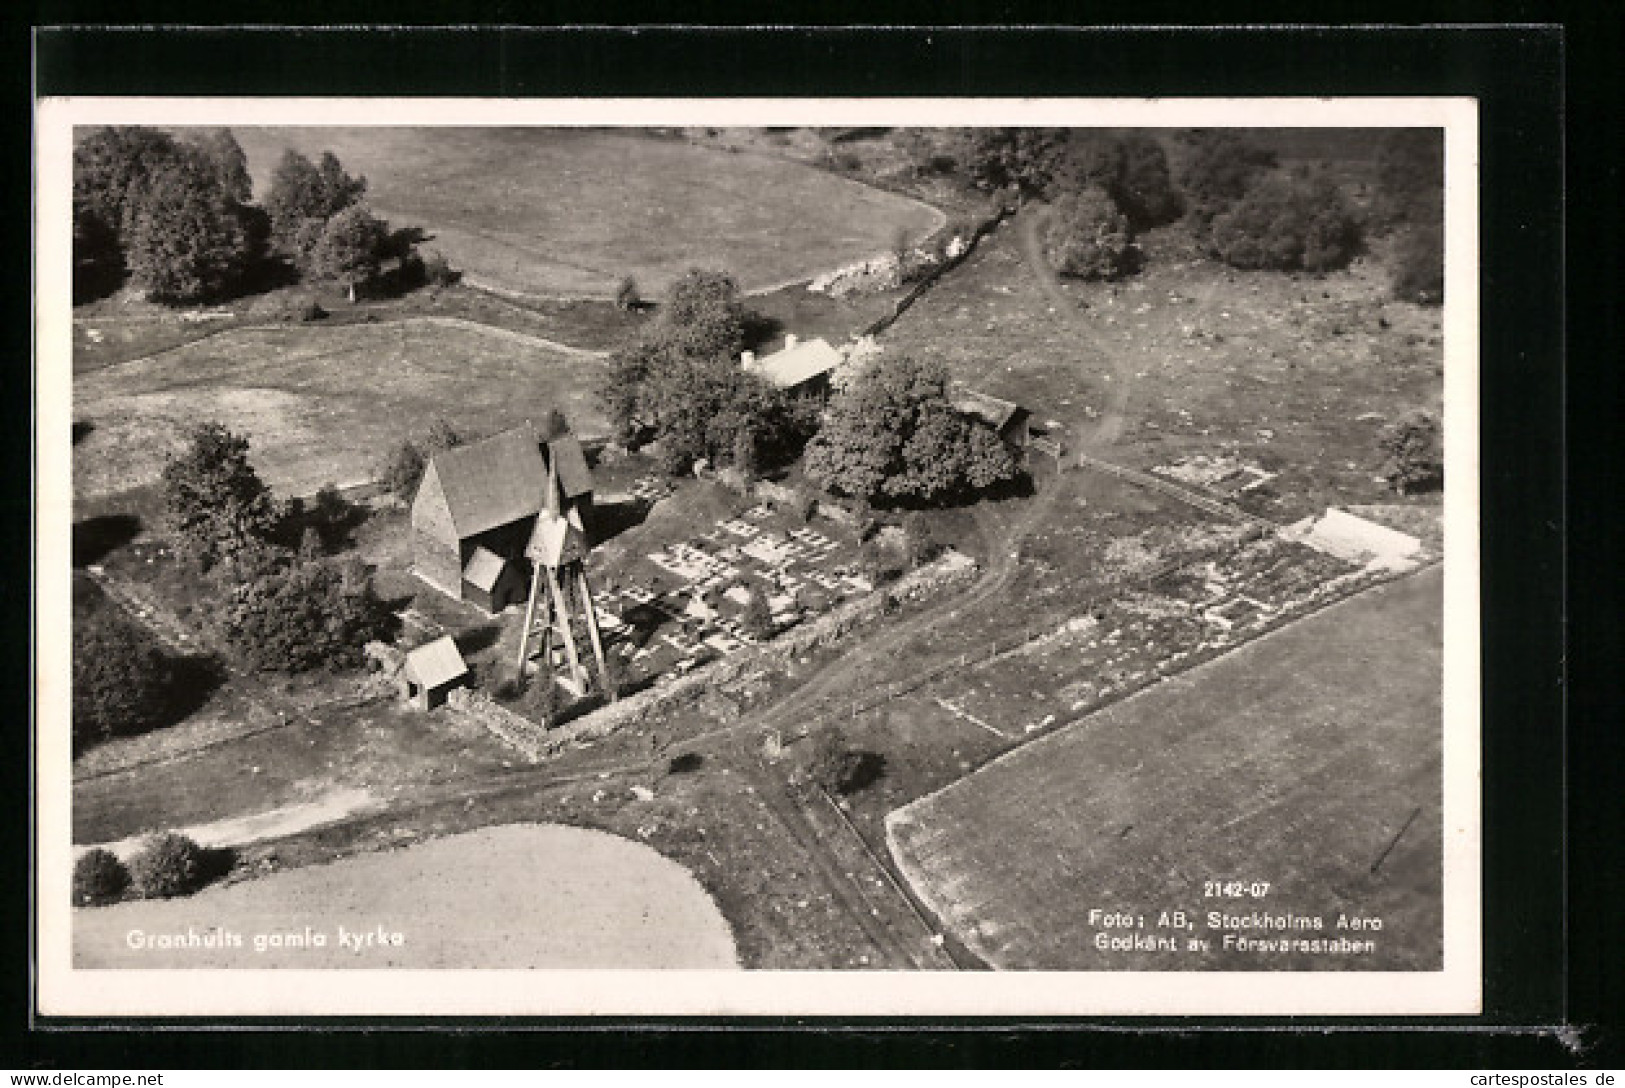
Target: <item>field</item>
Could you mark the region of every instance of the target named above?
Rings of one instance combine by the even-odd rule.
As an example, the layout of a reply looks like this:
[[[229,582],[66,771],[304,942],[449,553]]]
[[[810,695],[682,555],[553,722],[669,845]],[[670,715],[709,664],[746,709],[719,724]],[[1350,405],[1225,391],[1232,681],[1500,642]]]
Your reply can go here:
[[[1440,891],[1440,676],[1441,572],[1435,568],[1351,599],[1039,740],[890,817],[889,838],[900,866],[935,913],[988,963],[1004,969],[1438,969],[1442,953]],[[1205,925],[1208,911],[1322,917],[1326,936],[1373,937],[1377,950],[1356,960],[1301,952],[1278,956],[1222,950],[1222,933]],[[1146,917],[1144,934],[1178,936],[1181,952],[1098,950],[1096,910]],[[1264,898],[1203,898],[1206,881],[1269,882]],[[1339,912],[1382,920],[1379,934],[1334,931]],[[1189,932],[1155,928],[1160,912],[1182,911],[1196,923]],[[1207,953],[1182,951],[1187,932],[1211,943]],[[1254,928],[1247,937],[1280,937]]]
[[[263,198],[277,159],[290,145],[313,158],[330,148],[350,173],[368,177],[370,202],[394,226],[422,226],[432,237],[428,244],[477,281],[527,295],[609,296],[622,276],[633,275],[644,294],[654,297],[691,265],[728,268],[747,291],[800,280],[889,248],[898,229],[922,237],[941,224],[941,214],[921,203],[780,158],[701,147],[679,140],[608,132],[559,129],[265,128],[242,126],[233,129],[249,158],[258,198]]]
[[[328,482],[345,485],[372,479],[374,467],[394,444],[441,415],[469,434],[487,434],[559,407],[581,434],[601,433],[602,422],[591,394],[601,362],[591,355],[565,353],[519,335],[469,324],[405,320],[356,325],[231,330],[155,356],[80,375],[73,385],[75,422],[91,426],[74,450],[74,493],[80,500],[127,491],[158,479],[166,454],[183,446],[187,426],[211,418],[250,438],[252,459],[262,478],[282,495],[309,494]]]
[[[257,881],[210,889],[184,900],[131,902],[77,913],[74,928],[74,963],[81,968],[599,968],[727,969],[738,963],[727,925],[707,895],[685,870],[646,847],[604,833],[559,826],[509,825],[273,875]],[[209,934],[216,926],[242,943],[212,948],[135,948],[128,939],[132,930],[150,935]],[[340,928],[375,938],[370,944],[341,943]],[[380,942],[378,932],[399,936],[400,944]]]

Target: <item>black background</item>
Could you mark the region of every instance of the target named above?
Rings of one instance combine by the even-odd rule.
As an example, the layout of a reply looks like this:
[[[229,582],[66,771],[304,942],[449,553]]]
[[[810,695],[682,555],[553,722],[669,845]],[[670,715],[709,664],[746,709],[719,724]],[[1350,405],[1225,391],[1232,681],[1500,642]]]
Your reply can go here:
[[[681,30],[225,30],[25,29],[15,40],[33,51],[34,95],[433,96],[953,96],[1466,95],[1480,100],[1482,311],[1483,728],[1486,1012],[1478,1018],[1420,1020],[919,1022],[703,1021],[610,1024],[552,1021],[233,1023],[236,1030],[201,1032],[193,1025],[122,1027],[34,1018],[29,963],[28,881],[13,881],[5,1065],[73,1069],[107,1067],[793,1065],[797,1066],[1332,1065],[1526,1067],[1616,1064],[1622,902],[1618,842],[1622,779],[1617,745],[1619,637],[1614,555],[1620,494],[1617,451],[1608,444],[1618,407],[1618,130],[1617,27],[1608,19],[1582,27],[1233,29]],[[11,422],[0,437],[7,461],[4,540],[20,571],[28,553],[28,411],[20,362],[28,353],[29,306],[13,291]],[[29,796],[27,675],[18,667],[1,754],[20,802]],[[15,649],[28,645],[21,577],[0,583]],[[34,22],[94,22],[93,5],[42,3]],[[1579,320],[1565,346],[1564,166],[1570,169],[1568,305]],[[1581,93],[1564,102],[1565,64],[1588,55],[1598,62]],[[29,191],[20,170],[26,126],[11,158],[12,193]],[[306,14],[295,4],[237,18],[284,21]],[[12,856],[27,858],[27,814],[19,812]],[[12,253],[22,254],[20,201],[11,219]],[[481,16],[495,22],[522,14],[498,4]],[[1580,471],[1565,481],[1564,446]]]

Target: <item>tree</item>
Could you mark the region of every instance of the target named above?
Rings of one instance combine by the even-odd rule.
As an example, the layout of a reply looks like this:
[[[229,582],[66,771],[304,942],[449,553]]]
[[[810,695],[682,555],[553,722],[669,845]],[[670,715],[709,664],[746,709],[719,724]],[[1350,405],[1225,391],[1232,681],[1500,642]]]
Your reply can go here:
[[[124,228],[125,258],[134,280],[153,300],[182,302],[221,296],[238,281],[247,263],[249,246],[239,215],[228,200],[213,167],[201,155],[178,153],[174,159],[156,168],[142,180]]]
[[[904,517],[902,525],[910,565],[917,568],[926,565],[938,557],[946,548],[935,528],[935,523],[923,512],[913,511]]]
[[[727,272],[691,268],[673,284],[659,313],[658,323],[664,343],[687,356],[735,355],[743,347],[745,327],[745,309],[740,300],[736,281]]]
[[[130,884],[130,874],[121,860],[109,850],[99,847],[92,847],[80,856],[74,866],[72,876],[72,901],[74,906],[97,906],[118,901]]]
[[[1188,213],[1197,232],[1203,233],[1214,218],[1244,196],[1258,178],[1275,166],[1276,157],[1273,151],[1243,136],[1223,131],[1205,130],[1190,134],[1187,138],[1189,148],[1178,179],[1189,206]]]
[[[280,518],[276,503],[248,460],[249,439],[232,433],[219,423],[205,422],[193,428],[184,451],[169,457],[163,471],[163,491],[170,526],[204,570],[231,557],[252,543],[270,540]]]
[[[1171,176],[1166,153],[1160,141],[1149,135],[1133,134],[1122,138],[1119,174],[1108,187],[1118,207],[1136,230],[1144,230],[1175,221],[1184,213],[1184,201]]]
[[[197,139],[196,146],[201,150],[214,172],[221,192],[226,199],[238,205],[250,204],[252,193],[252,179],[248,169],[246,154],[229,128],[219,128]]]
[[[1381,471],[1395,490],[1404,493],[1428,490],[1443,483],[1443,459],[1442,430],[1438,416],[1421,409],[1416,409],[1406,414],[1383,429],[1377,442],[1384,458]]]
[[[170,705],[175,665],[144,629],[104,610],[76,610],[73,623],[72,738],[75,754],[113,737],[137,734],[164,725]]]
[[[75,145],[73,155],[73,202],[76,221],[83,215],[92,218],[101,229],[112,233],[116,245],[122,244],[119,238],[125,222],[133,210],[134,197],[154,170],[173,161],[179,152],[177,142],[168,134],[155,129],[137,126],[97,128]]]
[[[1029,195],[1042,194],[1048,191],[1070,136],[1066,129],[979,128],[968,131],[963,138],[958,157],[964,164],[968,176],[974,186],[985,191],[994,191],[1014,187]]]
[[[301,267],[319,239],[328,220],[360,200],[366,189],[366,179],[349,177],[332,152],[323,152],[320,167],[304,155],[290,148],[285,151],[275,168],[264,202],[271,224],[271,234],[275,243],[290,253]]]
[[[228,639],[249,667],[265,671],[300,672],[323,666],[334,669],[360,665],[364,644],[388,635],[392,616],[376,594],[364,564],[353,558],[347,561],[324,559],[282,565],[234,587],[226,603],[222,620]]]
[[[741,625],[746,634],[755,639],[762,640],[772,637],[775,625],[765,589],[758,588],[753,589],[741,617]]]
[[[986,424],[958,412],[948,400],[946,368],[901,357],[863,369],[847,389],[832,399],[822,427],[807,447],[805,464],[808,475],[829,489],[868,501],[939,502],[959,498],[1015,477],[1018,469],[1012,452]]]
[[[381,268],[381,252],[389,237],[388,224],[376,218],[362,205],[352,205],[335,214],[327,221],[319,237],[309,252],[308,269],[316,278],[335,282],[346,288],[350,302],[356,301],[358,289],[375,280]]]
[[[1208,237],[1213,254],[1234,267],[1302,271],[1319,274],[1346,267],[1363,244],[1360,224],[1348,207],[1337,184],[1322,170],[1276,171],[1257,182],[1241,200],[1213,219]]]
[[[1116,279],[1133,270],[1137,253],[1129,221],[1104,189],[1091,187],[1080,192],[1063,195],[1054,205],[1042,237],[1046,260],[1060,275],[1087,280]]]

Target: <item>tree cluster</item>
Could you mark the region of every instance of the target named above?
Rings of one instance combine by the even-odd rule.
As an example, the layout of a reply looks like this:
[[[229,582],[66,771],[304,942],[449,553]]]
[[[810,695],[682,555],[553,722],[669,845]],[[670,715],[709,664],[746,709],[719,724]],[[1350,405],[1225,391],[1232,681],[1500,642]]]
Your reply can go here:
[[[1240,199],[1213,218],[1207,235],[1212,254],[1235,268],[1302,271],[1318,275],[1346,267],[1360,250],[1363,241],[1360,222],[1346,202],[1337,184],[1322,170],[1299,169],[1292,171],[1274,171],[1257,180]]]
[[[379,277],[385,259],[416,260],[415,253],[362,205],[366,179],[350,176],[330,151],[316,163],[290,148],[279,162],[260,207],[250,203],[254,191],[244,151],[226,128],[183,140],[156,129],[132,126],[97,129],[74,149],[74,236],[76,298],[112,291],[126,276],[151,299],[171,303],[210,301],[247,290],[275,246],[305,277],[340,284],[354,300],[358,290]]]
[[[155,129],[134,126],[96,129],[75,147],[73,205],[76,296],[110,291],[126,275],[151,298],[170,303],[213,299],[237,290],[264,252],[267,231],[263,214],[249,203],[251,186],[243,150],[229,131],[224,129],[186,141]]]
[[[323,665],[336,668],[360,664],[363,644],[387,633],[393,618],[375,594],[367,569],[358,560],[340,561],[326,556],[330,541],[320,539],[324,508],[332,506],[338,496],[320,500],[297,553],[280,544],[292,508],[278,503],[248,461],[248,439],[208,421],[195,428],[186,447],[167,462],[164,472],[166,510],[178,543],[206,570],[212,569],[222,599],[220,626],[236,652],[250,667],[295,672]]]
[[[807,446],[805,465],[808,475],[832,491],[875,503],[928,504],[957,500],[1013,479],[1019,471],[1013,452],[987,424],[959,412],[947,398],[948,373],[942,365],[900,357],[867,367],[831,402],[821,428]]]
[[[343,561],[325,558],[284,558],[230,589],[225,604],[221,623],[237,654],[253,669],[298,673],[324,666],[334,670],[361,665],[363,645],[387,634],[392,617],[375,592],[365,565],[355,557]]]
[[[635,339],[614,353],[599,397],[620,433],[628,439],[645,435],[659,443],[663,467],[676,474],[703,459],[715,465],[730,465],[751,475],[766,465],[794,456],[810,425],[809,410],[757,375],[745,371],[734,357],[744,344],[748,317],[733,279],[725,273],[692,269],[674,284],[653,322]]]

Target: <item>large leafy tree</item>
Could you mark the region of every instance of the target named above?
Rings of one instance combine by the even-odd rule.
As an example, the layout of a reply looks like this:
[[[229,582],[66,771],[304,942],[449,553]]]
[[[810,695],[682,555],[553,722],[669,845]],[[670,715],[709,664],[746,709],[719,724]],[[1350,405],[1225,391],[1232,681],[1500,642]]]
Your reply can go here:
[[[273,536],[281,515],[270,492],[248,460],[249,439],[233,433],[217,422],[204,422],[194,428],[184,449],[168,459],[163,472],[164,498],[170,525],[190,553],[206,569],[262,545]]]
[[[957,499],[1014,478],[1019,470],[1013,453],[986,424],[958,412],[948,400],[946,368],[904,357],[868,366],[831,404],[821,429],[807,446],[805,465],[808,474],[829,489],[872,502],[935,503]]]
[[[999,128],[977,128],[963,135],[959,156],[971,181],[977,188],[992,191],[1013,187],[1029,194],[1042,194],[1049,191],[1057,169],[1061,167],[1070,134],[1063,129]]]
[[[1345,267],[1359,251],[1363,239],[1360,225],[1335,182],[1321,170],[1275,171],[1255,184],[1241,200],[1213,220],[1208,238],[1215,255],[1233,267],[1301,271],[1319,274]]]
[[[228,199],[211,164],[202,154],[188,149],[144,177],[124,227],[125,258],[135,283],[152,299],[169,302],[185,302],[218,297],[231,289],[242,275],[248,260],[250,247],[236,209]]]
[[[1130,223],[1104,189],[1091,187],[1078,192],[1066,194],[1055,202],[1042,237],[1043,248],[1049,264],[1062,275],[1082,279],[1114,279],[1133,271],[1136,255]]]
[[[132,211],[136,196],[150,175],[159,167],[170,164],[179,153],[179,145],[168,133],[140,126],[98,128],[76,144],[73,153],[73,202],[76,224],[83,218],[93,220],[99,229],[111,232],[116,242],[126,220]]]
[[[1202,130],[1189,135],[1187,153],[1178,180],[1188,202],[1188,211],[1192,224],[1198,232],[1204,231],[1215,218],[1245,196],[1257,180],[1276,165],[1276,156],[1273,151],[1241,135],[1217,130]]]
[[[343,209],[327,220],[308,257],[308,272],[317,279],[335,282],[346,289],[349,299],[355,302],[358,289],[373,281],[381,270],[382,252],[389,239],[388,223],[374,217],[364,205],[356,204]]]
[[[196,139],[195,145],[203,154],[213,169],[224,197],[240,206],[251,202],[253,185],[245,152],[229,128],[218,128]]]
[[[657,322],[660,341],[686,356],[734,355],[744,346],[746,316],[736,281],[729,273],[692,267],[672,285],[660,310]]]

